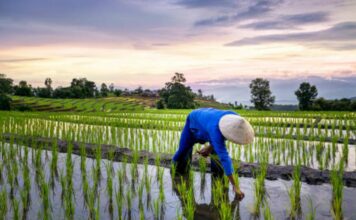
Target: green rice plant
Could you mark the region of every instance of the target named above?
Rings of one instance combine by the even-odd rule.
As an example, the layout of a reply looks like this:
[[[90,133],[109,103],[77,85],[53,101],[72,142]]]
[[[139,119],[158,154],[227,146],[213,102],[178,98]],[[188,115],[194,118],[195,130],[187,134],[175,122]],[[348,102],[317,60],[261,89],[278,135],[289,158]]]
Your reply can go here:
[[[50,206],[49,191],[49,187],[48,182],[47,184],[43,176],[41,183],[41,189],[40,194],[42,199],[43,211],[43,219],[48,220],[46,219],[50,219]]]
[[[22,204],[22,218],[25,219],[26,219],[28,211],[30,204],[30,193],[25,187],[20,191],[20,195]]]
[[[140,220],[144,220],[145,219],[145,215],[143,205],[139,205],[139,216]]]
[[[151,197],[151,193],[150,195],[151,191],[152,177],[153,176],[149,176],[148,174],[144,176],[145,190],[146,190],[147,198],[147,205],[148,207]]]
[[[297,215],[301,213],[301,206],[300,204],[301,200],[300,196],[301,192],[301,182],[300,178],[301,172],[301,167],[300,165],[296,165],[295,167],[294,165],[293,178],[293,182],[292,186],[288,192],[290,203],[290,207],[289,214],[291,218],[295,218]]]
[[[131,189],[127,189],[126,196],[127,208],[129,212],[131,212],[132,204],[132,194]]]
[[[82,176],[85,172],[86,174],[86,155],[87,157],[86,152],[85,146],[84,144],[80,144],[80,155],[81,159],[80,166],[82,174]]]
[[[254,203],[251,211],[253,215],[258,216],[260,215],[260,207],[263,203],[265,192],[265,187],[264,182],[267,172],[267,165],[268,165],[265,161],[261,161],[260,166],[260,168],[255,180],[254,185]]]
[[[157,154],[155,160],[155,165],[157,168],[156,175],[157,173],[157,181],[159,177],[160,160],[161,162],[160,156],[161,155]]]
[[[223,184],[221,180],[222,179],[217,179],[213,182],[212,191],[212,195],[213,205],[218,208],[220,203],[220,202],[224,200],[223,195]]]
[[[97,205],[95,211],[95,220],[100,220],[100,194],[98,194],[97,197]]]
[[[89,184],[87,179],[86,174],[83,174],[82,172],[82,185],[83,195],[84,201],[87,205],[88,201],[89,189]]]
[[[194,194],[193,189],[191,186],[190,189],[189,188],[185,203],[186,215],[187,219],[189,220],[193,220],[194,218],[195,207]]]
[[[263,205],[263,216],[264,220],[274,220],[274,218],[268,204],[267,200],[266,199]]]
[[[232,209],[229,203],[227,202],[229,201],[221,201],[220,207],[219,210],[219,215],[221,220],[228,220],[233,219],[232,213]]]
[[[164,168],[159,168],[158,170],[159,174],[158,172],[159,184],[159,190],[160,190],[159,194],[159,198],[160,198],[162,203],[163,203],[165,198],[164,189],[163,177],[164,175]]]
[[[176,168],[176,163],[172,163],[171,166],[171,176],[173,180],[176,176],[176,170],[177,166]]]
[[[96,190],[97,189],[93,188],[88,191],[88,203],[87,203],[89,214],[89,219],[95,219],[97,215],[97,209],[95,208],[96,194]]]
[[[115,195],[117,207],[118,213],[118,219],[121,220],[122,220],[122,216],[123,212],[122,214],[123,205],[123,201],[122,197],[123,199],[121,192],[120,194],[120,189],[116,191]]]
[[[347,136],[345,136],[344,139],[343,143],[343,147],[342,152],[343,150],[342,157],[345,162],[347,166],[348,163],[348,158],[349,152],[348,141],[349,137]]]
[[[112,215],[113,211],[113,188],[112,171],[112,162],[111,162],[107,164],[106,165],[107,180],[106,189],[109,200],[109,211]]]
[[[101,145],[98,145],[95,149],[95,159],[96,165],[95,167],[96,175],[98,175],[98,179],[100,178],[101,174]]]
[[[142,205],[143,203],[143,192],[145,185],[144,181],[141,181],[139,187],[138,186],[138,191],[139,205]]]
[[[316,219],[315,215],[316,217],[316,207],[313,206],[313,202],[311,198],[309,198],[309,204],[308,204],[310,212],[309,210],[309,212],[306,216],[306,220],[314,220]]]
[[[330,179],[332,186],[332,197],[331,208],[332,206],[331,212],[332,214],[334,219],[338,220],[343,219],[342,203],[343,199],[343,181],[344,165],[343,160],[341,160],[338,167],[334,166],[333,170],[332,170],[330,175]]]
[[[52,158],[50,166],[51,168],[51,175],[53,181],[53,177],[58,175],[57,169],[58,157],[58,150],[57,141],[53,141],[52,146]],[[53,182],[54,184],[54,181]]]
[[[11,204],[12,202],[13,214],[13,219],[15,220],[19,220],[20,218],[19,205],[19,201],[15,199],[12,199],[12,200]]]
[[[156,199],[155,199],[153,203],[154,213],[154,219],[157,219],[158,220],[160,216],[160,199],[158,198]]]
[[[4,189],[0,192],[0,220],[5,220],[6,218],[7,213],[8,209],[8,204],[7,204],[8,202],[6,188],[2,188]]]
[[[200,157],[199,160],[199,164],[200,172],[205,175],[207,167],[205,158],[204,157]]]

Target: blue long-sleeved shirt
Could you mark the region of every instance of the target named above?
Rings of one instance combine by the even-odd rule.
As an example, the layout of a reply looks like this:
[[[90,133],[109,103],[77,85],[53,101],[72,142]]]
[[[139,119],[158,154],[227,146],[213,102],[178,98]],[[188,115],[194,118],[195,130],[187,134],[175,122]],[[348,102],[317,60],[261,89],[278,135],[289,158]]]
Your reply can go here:
[[[222,116],[229,114],[237,114],[232,111],[227,111],[210,108],[200,108],[202,109],[193,110],[188,116],[181,137],[178,151],[176,153],[173,158],[174,161],[179,161],[180,158],[184,156],[188,149],[192,148],[195,143],[202,143],[209,142],[218,156],[223,167],[224,171],[227,176],[231,175],[233,172],[233,168],[231,159],[225,145],[225,139],[221,132],[219,128],[219,121]]]

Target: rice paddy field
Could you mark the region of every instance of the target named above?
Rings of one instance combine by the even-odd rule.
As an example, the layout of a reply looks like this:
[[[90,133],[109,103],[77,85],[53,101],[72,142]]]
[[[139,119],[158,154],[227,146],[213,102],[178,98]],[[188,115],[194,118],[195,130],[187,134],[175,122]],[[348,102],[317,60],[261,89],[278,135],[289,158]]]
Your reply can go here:
[[[195,154],[197,162],[189,175],[183,178],[176,175],[174,169],[169,169],[170,165],[165,163],[177,150],[180,134],[190,110],[161,110],[137,108],[106,111],[99,107],[100,111],[62,112],[0,112],[0,219],[225,219],[356,219],[356,184],[347,180],[356,178],[356,112],[269,112],[241,110],[237,113],[247,118],[255,129],[256,136],[253,144],[241,146],[228,142],[226,144],[235,167],[235,179],[246,196],[242,201],[235,200],[232,190],[226,179],[216,179],[209,174],[209,158],[202,158]],[[270,165],[292,169],[291,175],[287,178],[267,178],[271,172]],[[324,182],[311,182],[304,178],[304,170],[309,169],[323,174]],[[257,166],[252,175],[237,175],[244,173],[240,167],[243,163]],[[130,156],[119,156],[119,150],[130,152]],[[81,100],[80,106],[85,106],[85,100]],[[196,145],[193,149],[200,149],[202,145]]]

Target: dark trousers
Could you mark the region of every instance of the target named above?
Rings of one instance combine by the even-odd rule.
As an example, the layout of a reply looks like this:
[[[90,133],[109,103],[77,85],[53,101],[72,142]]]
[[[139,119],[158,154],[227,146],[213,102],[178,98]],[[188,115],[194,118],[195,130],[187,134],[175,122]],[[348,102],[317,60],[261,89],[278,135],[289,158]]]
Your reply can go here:
[[[186,154],[181,156],[180,160],[179,160],[175,162],[176,169],[176,173],[179,175],[184,175],[189,174],[190,168],[191,168],[192,154],[193,148],[191,148],[185,153]],[[224,175],[224,171],[215,151],[213,150],[211,154],[211,163],[210,168],[211,166],[211,172],[214,177],[221,177]]]

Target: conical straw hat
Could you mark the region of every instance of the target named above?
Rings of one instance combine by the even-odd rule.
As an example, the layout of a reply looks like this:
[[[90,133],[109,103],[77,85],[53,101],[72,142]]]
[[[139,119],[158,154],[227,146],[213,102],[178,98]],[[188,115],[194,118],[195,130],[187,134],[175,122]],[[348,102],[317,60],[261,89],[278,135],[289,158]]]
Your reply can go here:
[[[219,122],[219,128],[221,132],[226,139],[235,143],[238,144],[244,145],[252,143],[254,138],[254,131],[252,127],[249,122],[242,117],[237,115],[231,114],[227,114],[222,117]]]

